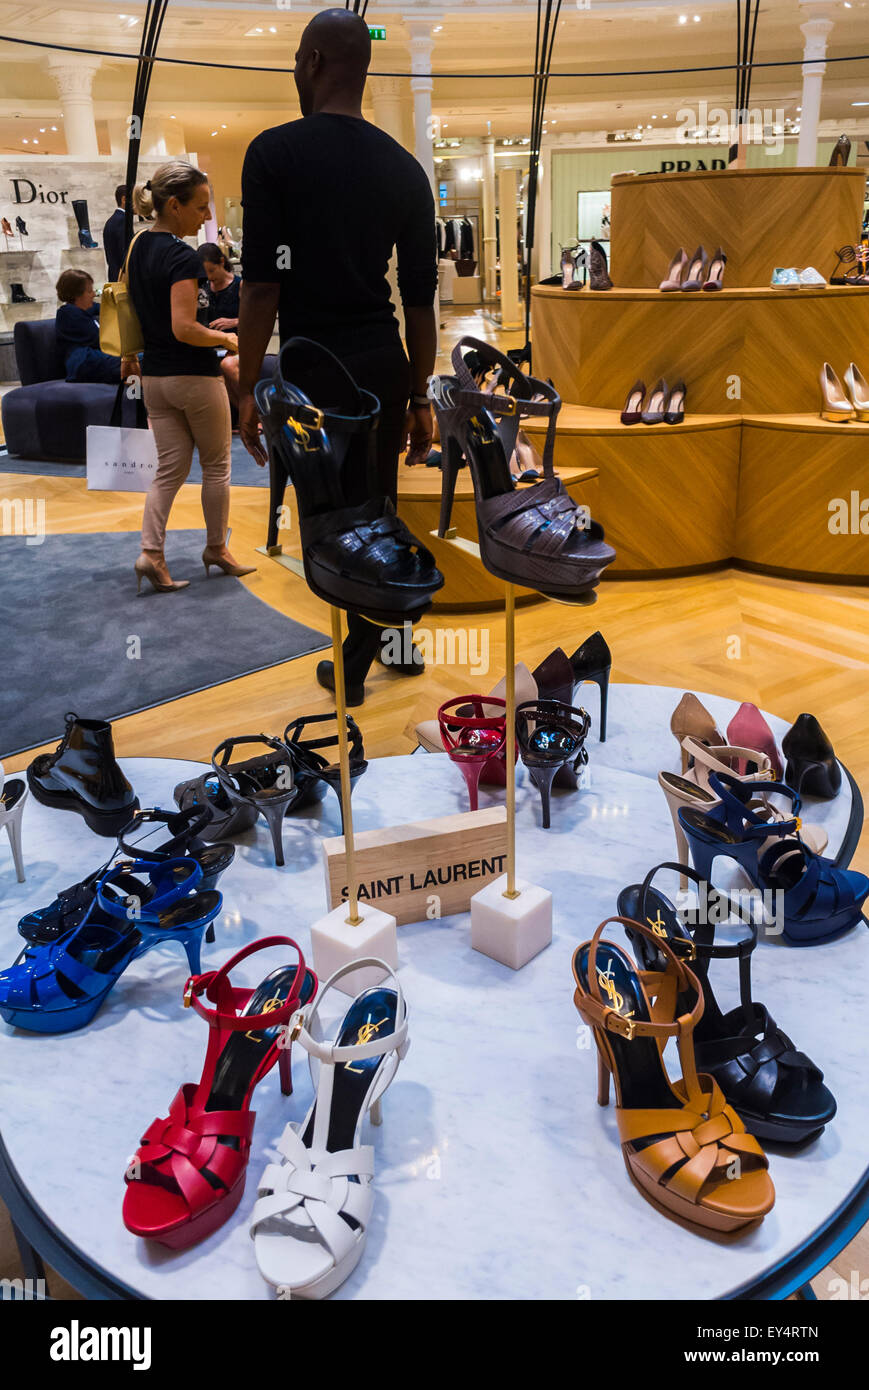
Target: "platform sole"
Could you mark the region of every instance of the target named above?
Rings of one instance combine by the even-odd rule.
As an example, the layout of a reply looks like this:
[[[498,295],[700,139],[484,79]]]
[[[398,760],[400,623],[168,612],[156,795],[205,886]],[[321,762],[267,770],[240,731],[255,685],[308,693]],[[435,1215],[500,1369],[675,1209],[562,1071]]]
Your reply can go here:
[[[731,1233],[758,1224],[766,1213],[759,1213],[737,1217],[732,1217],[703,1208],[680,1197],[674,1193],[670,1193],[667,1202],[662,1202],[658,1194],[658,1184],[641,1172],[632,1168],[629,1155],[623,1150],[623,1155],[628,1173],[635,1188],[663,1215],[676,1218],[700,1233]],[[698,1212],[703,1212],[702,1218],[698,1218]]]
[[[100,836],[115,838],[130,822],[135,812],[139,810],[139,800],[135,797],[132,803],[121,811],[109,812],[90,806],[72,792],[51,792],[45,789],[28,767],[27,772],[28,786],[36,801],[49,808],[73,811],[81,815],[90,829]]]
[[[296,1300],[319,1300],[329,1296],[347,1280],[360,1261],[364,1250],[366,1238],[364,1234],[357,1245],[340,1264],[334,1266],[318,1279],[304,1286],[297,1288],[284,1284],[275,1287],[279,1299],[287,1301]]]
[[[125,1222],[126,1228],[136,1235],[174,1250],[183,1250],[199,1242],[223,1226],[237,1208],[244,1193],[247,1173],[246,1168],[225,1197],[196,1217],[164,1232],[156,1232],[134,1228]]]

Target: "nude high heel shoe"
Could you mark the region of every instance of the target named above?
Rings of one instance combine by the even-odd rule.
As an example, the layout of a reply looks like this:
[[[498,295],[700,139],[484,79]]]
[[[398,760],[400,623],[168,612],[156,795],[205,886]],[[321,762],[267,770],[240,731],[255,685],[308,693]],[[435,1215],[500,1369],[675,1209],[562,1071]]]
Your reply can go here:
[[[219,568],[224,574],[236,577],[242,577],[256,572],[256,566],[245,567],[221,558],[207,546],[202,553],[202,561],[207,575],[209,575],[211,567]]]
[[[141,587],[143,579],[147,579],[155,592],[163,593],[179,590],[189,586],[189,581],[175,581],[164,579],[160,572],[156,563],[143,552],[136,561],[134,566],[137,577],[137,594],[141,594]]]
[[[683,740],[688,737],[694,738],[704,744],[724,746],[727,742],[718,731],[713,717],[698,698],[692,692],[686,692],[674,710],[670,722],[671,731],[679,744],[682,760],[682,773],[685,774],[689,765],[689,754],[684,750]]]
[[[821,418],[828,421],[837,422],[854,420],[856,412],[846,394],[836,373],[829,363],[824,362],[819,377],[822,396]]]
[[[858,421],[869,422],[869,386],[856,364],[851,362],[845,374],[845,384]]]

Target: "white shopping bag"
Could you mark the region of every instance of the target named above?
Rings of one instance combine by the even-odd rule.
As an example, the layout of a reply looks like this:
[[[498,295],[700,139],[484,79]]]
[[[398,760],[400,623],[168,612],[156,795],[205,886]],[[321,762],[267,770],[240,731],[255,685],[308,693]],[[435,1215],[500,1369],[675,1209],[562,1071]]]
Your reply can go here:
[[[88,490],[147,492],[156,473],[157,465],[157,450],[153,433],[147,429],[109,426],[88,426],[86,433],[86,469]]]

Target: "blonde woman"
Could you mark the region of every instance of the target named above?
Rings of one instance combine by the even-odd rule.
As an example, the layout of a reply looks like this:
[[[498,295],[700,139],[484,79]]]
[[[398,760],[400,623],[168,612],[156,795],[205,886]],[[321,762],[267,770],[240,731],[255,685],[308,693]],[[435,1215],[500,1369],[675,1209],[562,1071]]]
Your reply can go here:
[[[132,245],[126,277],[145,340],[142,361],[143,394],[158,452],[158,469],[145,501],[141,553],[135,565],[139,586],[147,578],[156,592],[170,592],[187,586],[188,581],[172,581],[163,555],[166,529],[173,500],[190,472],[194,446],[198,449],[202,476],[202,504],[208,540],[202,558],[208,574],[211,564],[231,575],[251,574],[252,568],[238,566],[226,546],[229,508],[231,427],[229,404],[220,371],[217,349],[237,352],[236,334],[207,328],[208,295],[200,285],[205,276],[197,253],[180,238],[195,235],[209,216],[210,193],[207,176],[189,163],[173,160],[159,168],[144,186],[137,185],[132,196],[135,213],[154,222]]]

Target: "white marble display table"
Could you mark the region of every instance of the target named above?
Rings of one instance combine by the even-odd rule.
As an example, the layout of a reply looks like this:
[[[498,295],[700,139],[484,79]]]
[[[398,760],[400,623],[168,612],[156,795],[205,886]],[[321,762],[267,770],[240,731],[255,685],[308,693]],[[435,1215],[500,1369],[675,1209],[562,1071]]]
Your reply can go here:
[[[596,1106],[596,1061],[572,1001],[571,953],[615,907],[617,891],[675,853],[671,822],[654,774],[679,756],[667,724],[679,690],[620,685],[611,691],[609,743],[590,740],[591,786],[581,793],[555,795],[551,831],[540,830],[538,794],[520,771],[517,832],[520,873],[554,892],[554,943],[517,974],[470,949],[468,916],[399,927],[401,978],[408,1001],[412,1046],[384,1103],[384,1126],[365,1135],[376,1149],[376,1206],[364,1259],[336,1297],[392,1299],[713,1298],[725,1295],[782,1261],[836,1210],[863,1176],[865,1166],[865,1020],[869,996],[869,941],[863,925],[829,946],[800,950],[763,938],[754,955],[754,990],[799,1047],[822,1067],[839,1104],[838,1116],[819,1139],[795,1152],[768,1146],[778,1202],[759,1229],[730,1244],[703,1239],[658,1214],[629,1183],[617,1143],[614,1111]],[[294,1053],[294,1097],[281,1097],[276,1072],[255,1092],[257,1119],[247,1192],[229,1224],[194,1249],[176,1254],[130,1236],[121,1220],[124,1169],[145,1127],[166,1109],[181,1082],[199,1078],[207,1028],[180,998],[188,967],[182,952],[167,945],[128,969],[89,1028],[53,1039],[0,1026],[0,1126],[10,1160],[34,1204],[95,1264],[146,1298],[273,1299],[257,1270],[247,1225],[256,1180],[286,1120],[303,1118],[311,1096],[304,1054]],[[285,822],[286,867],[274,868],[265,822],[238,840],[237,859],[220,884],[225,900],[215,945],[203,947],[203,967],[215,967],[246,942],[273,932],[293,936],[308,950],[310,924],[325,908],[320,835],[338,833],[338,803],[331,791],[319,808]],[[19,949],[16,920],[100,863],[112,844],[91,834],[79,817],[47,810],[30,800],[23,824],[27,882],[17,886],[4,845],[0,849],[0,953],[10,963]],[[445,755],[374,759],[354,794],[354,822],[359,829],[467,809],[464,781]],[[201,769],[196,764],[131,758],[123,763],[143,805],[170,805],[173,785]],[[829,824],[833,851],[846,825],[851,794],[845,782],[839,800],[807,810],[805,818]],[[721,1005],[736,1003],[736,971],[715,963]],[[266,952],[241,966],[239,976],[254,984],[279,960]],[[732,702],[701,696],[726,721]],[[483,792],[482,806],[504,795]],[[596,691],[588,696],[596,728]]]

